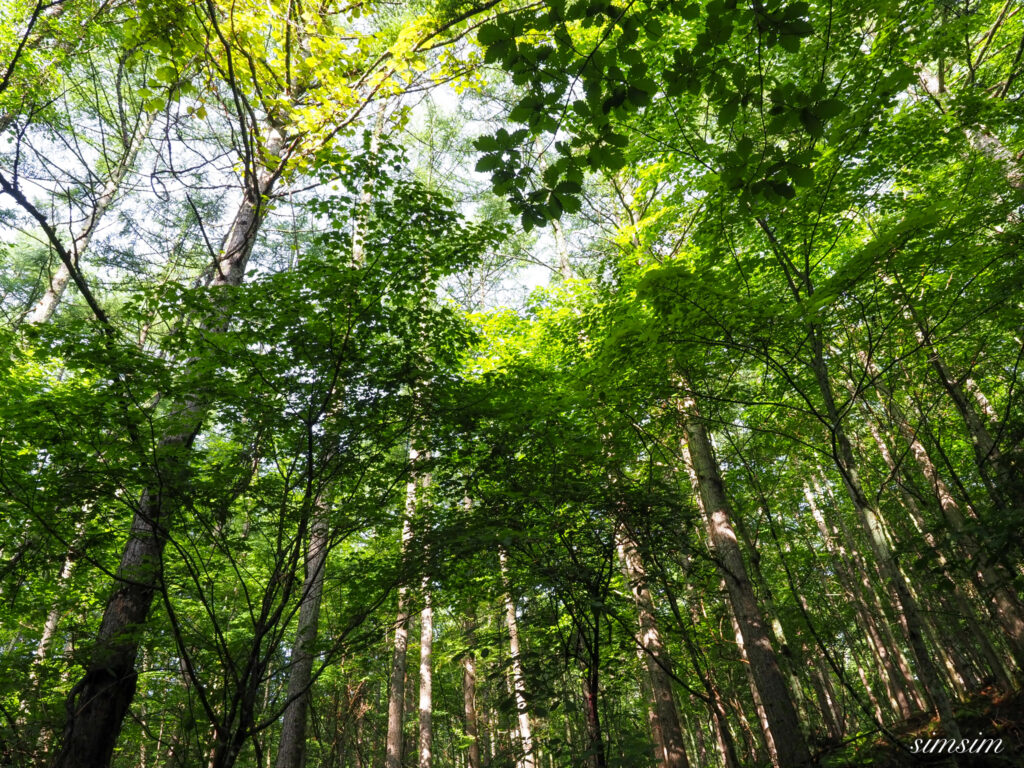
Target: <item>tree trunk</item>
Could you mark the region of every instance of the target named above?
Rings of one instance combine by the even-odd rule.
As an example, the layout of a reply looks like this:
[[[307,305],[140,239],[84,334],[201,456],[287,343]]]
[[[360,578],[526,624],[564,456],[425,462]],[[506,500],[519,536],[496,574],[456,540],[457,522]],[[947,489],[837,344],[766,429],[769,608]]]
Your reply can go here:
[[[135,664],[142,632],[155,592],[159,587],[166,532],[188,479],[188,457],[194,440],[200,430],[206,410],[201,393],[172,408],[173,424],[159,441],[153,461],[159,478],[142,493],[117,571],[117,586],[108,600],[86,672],[69,694],[62,746],[55,764],[56,768],[104,768],[109,765],[124,718],[135,693],[137,678]],[[266,200],[279,174],[263,168],[256,179],[247,183],[238,209],[215,267],[214,287],[236,286],[240,284],[260,226],[266,212]],[[283,135],[273,130],[265,148],[269,156],[281,156],[284,144]],[[214,319],[207,326],[215,333],[228,319],[215,306]]]
[[[730,611],[730,617],[736,645],[747,680],[753,703],[769,758],[774,766],[779,763],[778,751],[764,704],[758,688],[757,681],[753,674],[749,655],[747,651],[742,632],[734,615]],[[727,591],[723,582],[723,591]]]
[[[410,618],[408,589],[403,585],[398,590],[398,612],[395,625],[395,637],[390,679],[387,731],[385,749],[385,768],[401,768],[404,748],[405,692],[406,665],[408,645],[408,627]],[[402,551],[404,557],[408,543],[412,538],[412,519],[414,515],[417,501],[417,479],[414,474],[406,484],[406,506],[402,537]],[[414,465],[419,455],[415,448],[409,447],[410,463]]]
[[[880,371],[871,359],[862,354],[862,362],[873,379],[875,387],[885,401],[887,413],[908,445],[918,467],[930,485],[955,542],[964,550],[971,562],[971,576],[980,594],[988,596],[985,605],[992,618],[1002,629],[1012,652],[1017,668],[1024,671],[1024,607],[1008,585],[1011,577],[1003,569],[994,565],[978,542],[967,530],[963,513],[936,467],[927,450],[890,392],[880,384]],[[889,457],[890,464],[895,465]]]
[[[649,679],[652,702],[652,738],[654,742],[656,762],[663,768],[689,768],[678,715],[672,690],[671,663],[656,623],[652,600],[643,563],[635,542],[630,539],[624,530],[620,529],[617,539],[618,553],[638,611],[640,628],[638,638],[643,662]]]
[[[836,702],[834,689],[824,660],[820,654],[814,654],[815,661],[810,677],[819,705],[820,713],[830,740],[836,744],[840,741],[844,733],[844,728],[841,715]],[[805,658],[813,658],[809,654],[805,653]]]
[[[694,669],[697,671],[707,695],[706,701],[712,720],[717,746],[724,768],[739,768],[735,742],[729,723],[724,699],[715,681],[713,670],[710,666],[703,669],[698,648],[685,630],[682,633],[683,640]],[[682,628],[683,624],[682,615],[674,594],[668,589],[666,595],[674,615]],[[699,622],[699,613],[695,603],[700,602],[699,598],[690,602],[689,609],[691,624],[696,627]]]
[[[1024,470],[1013,457],[1002,453],[991,433],[974,409],[961,383],[950,371],[935,345],[929,328],[913,309],[901,287],[900,294],[914,323],[917,339],[926,352],[928,361],[936,372],[940,382],[949,395],[962,419],[971,442],[979,473],[996,508],[1006,512],[1012,508],[1024,509]],[[994,473],[994,478],[990,476],[990,466]]]
[[[425,605],[421,612],[420,667],[419,712],[419,749],[418,764],[419,768],[430,768],[432,757],[432,662],[433,628],[433,614],[429,592],[425,588],[424,595]]]
[[[804,489],[805,497],[825,542],[826,548],[836,561],[836,571],[847,598],[855,607],[881,680],[886,689],[888,702],[894,715],[903,720],[910,718],[915,711],[911,697],[915,693],[904,669],[898,659],[898,651],[883,637],[878,619],[882,619],[884,628],[884,615],[876,601],[871,579],[859,558],[850,555],[854,550],[845,527],[837,526],[830,528],[817,504],[815,495],[806,483]],[[866,598],[872,599],[870,605]]]
[[[595,665],[589,663],[584,671],[584,685],[583,689],[585,718],[588,740],[588,764],[593,768],[606,768],[607,763],[599,711],[599,701],[598,672]]]
[[[318,497],[314,503],[314,514],[305,566],[305,579],[299,611],[298,626],[291,656],[291,668],[287,691],[288,703],[284,713],[276,760],[276,768],[303,768],[306,761],[306,732],[314,656],[313,650],[316,643],[329,540],[328,509],[323,499]]]
[[[787,680],[798,717],[806,712],[806,703],[801,682],[796,672],[797,661],[787,641],[771,589],[761,570],[761,557],[753,540],[749,535],[741,518],[737,517],[733,520],[736,531],[746,548],[751,569],[755,582],[760,585],[761,597],[764,608],[763,612],[768,618],[776,648],[779,650],[777,657],[780,668]]]
[[[1012,690],[1012,684],[1003,667],[1002,662],[992,646],[972,605],[960,584],[953,577],[951,566],[928,527],[914,497],[900,484],[900,492],[904,507],[918,532],[933,551],[949,590],[958,610],[970,625],[979,628],[974,637],[980,645],[993,676],[1002,690],[1007,691]],[[873,437],[891,473],[898,475],[899,469],[881,435],[876,424],[872,421],[870,426]],[[989,603],[994,619],[1000,616],[997,603]],[[972,572],[984,584],[985,579],[980,572],[988,568],[981,568]],[[963,670],[958,670],[957,675],[962,678]]]
[[[110,173],[85,220],[72,242],[70,252],[75,261],[79,263],[82,255],[86,250],[101,220],[120,190],[125,179],[134,166],[136,158],[153,125],[157,113],[153,112],[140,121],[127,146],[123,148],[122,156]],[[27,322],[33,324],[45,323],[51,318],[60,302],[71,278],[71,274],[66,264],[62,262],[55,273],[51,276],[43,295],[32,308],[26,317]]]
[[[511,685],[517,713],[519,742],[521,757],[517,757],[517,768],[536,768],[533,747],[532,731],[525,693],[525,679],[522,666],[520,641],[514,603],[512,599],[507,573],[507,557],[503,549],[499,553],[500,566],[505,588],[504,596],[506,623],[509,634],[511,661]]]
[[[688,466],[697,499],[707,520],[709,535],[726,586],[733,615],[750,661],[750,671],[764,708],[766,737],[774,743],[773,763],[780,768],[788,768],[810,764],[810,756],[788,688],[771,644],[769,633],[760,612],[731,520],[732,510],[726,498],[718,466],[711,443],[693,397],[688,395],[682,399],[683,424],[687,440],[684,456],[688,456]]]
[[[833,442],[833,457],[854,508],[867,536],[880,571],[892,592],[896,609],[911,646],[920,679],[932,706],[938,713],[943,726],[949,736],[959,739],[960,733],[953,714],[952,706],[924,640],[924,627],[918,607],[894,559],[877,511],[868,499],[861,485],[852,446],[846,435],[835,401],[823,353],[823,346],[820,327],[813,326],[811,330],[813,353],[812,367],[826,410]]]
[[[475,655],[470,649],[462,656],[463,680],[463,691],[465,726],[465,731],[470,742],[467,749],[467,768],[481,768],[481,757],[476,700],[476,666]],[[472,622],[466,622],[466,632],[469,642],[473,643]]]
[[[41,665],[48,657],[50,646],[56,633],[61,614],[60,601],[56,599],[48,612],[41,636],[34,655],[33,664],[30,674],[30,681],[35,688],[39,683],[39,674]],[[78,560],[81,555],[81,549],[85,536],[85,524],[84,520],[75,527],[75,538],[70,544],[57,581],[57,593],[65,592],[69,584]],[[89,512],[87,506],[82,513]]]

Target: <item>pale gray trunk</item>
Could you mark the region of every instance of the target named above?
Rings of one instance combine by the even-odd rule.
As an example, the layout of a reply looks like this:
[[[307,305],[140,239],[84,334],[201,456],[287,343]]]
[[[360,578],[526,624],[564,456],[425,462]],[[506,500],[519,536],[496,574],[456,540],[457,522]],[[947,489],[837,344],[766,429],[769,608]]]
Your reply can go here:
[[[507,557],[504,550],[499,550],[500,567],[505,588],[504,600],[506,624],[509,634],[511,661],[511,678],[510,682],[517,713],[519,749],[521,756],[517,756],[517,768],[535,768],[532,731],[525,693],[525,679],[521,659],[521,647],[515,608],[510,589],[507,572]]]
[[[470,742],[467,749],[467,768],[481,768],[481,755],[476,700],[476,663],[473,651],[469,650],[462,656],[464,713],[465,719],[465,731]]]
[[[998,426],[999,417],[989,400],[981,390],[973,378],[967,378],[964,383],[965,388],[970,392],[979,408],[989,422],[993,425]]]
[[[100,222],[120,190],[125,179],[134,167],[136,158],[155,120],[155,112],[140,121],[121,157],[104,183],[81,227],[75,236],[69,250],[76,263],[80,264],[81,256],[86,250]],[[46,323],[55,312],[71,279],[71,274],[66,264],[62,262],[49,281],[43,295],[28,313],[26,322],[35,324]]]
[[[276,768],[303,768],[306,762],[306,750],[307,714],[311,697],[312,675],[329,541],[329,510],[323,499],[318,497],[314,503],[314,515],[305,563],[305,578],[299,611],[297,632],[291,656],[291,668],[287,691],[288,702],[284,713],[276,760]]]
[[[401,768],[404,747],[405,685],[410,615],[408,589],[403,585],[398,592],[398,612],[396,617],[393,654],[390,677],[390,687],[388,705],[388,719],[385,749],[385,768]],[[417,498],[417,480],[414,474],[406,484],[406,511],[402,539],[403,557],[412,538],[412,519],[415,513]],[[416,449],[409,447],[410,461],[414,466],[419,454]]]
[[[419,747],[418,764],[419,768],[430,768],[432,759],[432,715],[433,709],[432,688],[433,613],[429,594],[425,586],[424,595],[425,605],[421,612],[420,667],[419,712]]]
[[[968,531],[963,513],[920,439],[891,393],[879,383],[880,371],[871,359],[862,354],[862,361],[875,383],[875,387],[883,398],[890,418],[897,426],[901,435],[908,445],[918,467],[930,485],[949,528],[954,535],[954,542],[961,547],[968,556],[972,565],[971,576],[980,594],[988,596],[985,605],[992,618],[1002,629],[1012,651],[1017,668],[1024,671],[1024,609],[1013,590],[1008,587],[1011,576],[1000,567],[993,564],[978,542]],[[875,439],[880,445],[884,444],[876,432]],[[891,467],[895,468],[895,462],[886,457]],[[996,669],[993,674],[1001,675]]]
[[[877,698],[874,694],[872,688],[867,679],[864,669],[864,665],[860,664],[856,664],[858,675],[872,706],[876,720],[880,723],[884,721],[882,710]]]
[[[842,713],[839,708],[830,674],[822,654],[814,654],[814,664],[810,677],[824,722],[829,736],[832,741],[837,742],[842,738],[845,730]],[[805,658],[812,658],[809,654],[805,653]]]
[[[773,763],[781,768],[792,768],[810,763],[810,754],[799,724],[797,713],[770,639],[770,635],[757,603],[731,519],[732,511],[725,494],[717,462],[695,400],[687,394],[682,401],[682,415],[687,441],[684,451],[696,497],[707,521],[710,540],[727,589],[732,614],[736,620],[740,636],[750,661],[749,667],[764,710],[765,736],[774,744]]]
[[[977,414],[958,379],[953,375],[936,347],[925,322],[918,317],[901,289],[900,294],[906,305],[908,314],[914,322],[917,339],[926,352],[928,361],[936,372],[940,382],[949,395],[962,419],[971,442],[978,470],[996,509],[1024,508],[1024,472],[1011,455],[1007,456],[1000,451],[989,429]]]
[[[944,728],[950,737],[959,738],[960,733],[953,714],[952,706],[924,640],[924,625],[918,607],[894,559],[891,547],[883,529],[877,510],[867,497],[862,488],[852,446],[846,435],[835,399],[823,353],[822,333],[819,327],[813,325],[810,329],[812,338],[813,356],[812,367],[825,406],[834,447],[833,457],[854,508],[867,536],[880,572],[892,591],[896,609],[911,646],[920,679],[932,706],[937,712]]]
[[[881,679],[887,690],[887,698],[897,718],[905,720],[924,707],[924,702],[913,683],[911,672],[901,649],[890,632],[885,612],[875,590],[875,579],[858,551],[849,532],[837,514],[834,527],[830,531],[809,489],[805,485],[805,493],[828,548],[834,553],[838,553],[839,571],[850,599],[854,601],[872,653],[876,660]],[[815,485],[820,494],[821,489],[815,480]]]
[[[408,596],[406,588],[402,587],[399,591],[398,615],[396,619],[393,656],[391,669],[386,742],[385,768],[401,768],[404,739],[403,729],[404,724],[406,658],[408,646],[408,625],[410,617],[408,606]]]
[[[971,626],[979,627],[975,637],[999,686],[1008,692],[1012,687],[999,656],[992,646],[970,600],[959,583],[954,579],[951,572],[952,568],[927,525],[914,497],[900,483],[900,492],[904,507],[918,532],[933,551],[957,608]],[[872,435],[887,466],[894,475],[899,472],[899,468],[892,456],[875,423],[868,414],[870,428]],[[973,575],[980,578],[983,587],[985,578],[980,571],[991,570],[985,566],[974,571]],[[997,621],[1001,618],[997,605],[989,603],[989,607]],[[950,667],[950,660],[943,649],[944,645],[939,642],[938,646],[944,655],[944,662]],[[956,674],[963,686],[963,670],[958,670]],[[941,483],[943,482],[934,475],[934,467],[931,467],[934,477]]]
[[[141,635],[159,580],[166,533],[187,479],[189,453],[207,412],[202,393],[196,395],[172,406],[170,424],[156,446],[153,459],[160,476],[141,495],[117,571],[118,585],[108,600],[86,672],[69,694],[62,746],[54,768],[105,768],[109,765],[124,718],[135,693],[137,674],[135,666]],[[256,179],[249,179],[223,247],[215,263],[214,288],[240,285],[278,173],[263,168]],[[282,155],[285,139],[273,129],[265,150],[274,157]],[[207,328],[218,332],[229,318],[214,305],[214,315]]]
[[[34,655],[33,666],[29,677],[34,687],[38,685],[40,667],[46,659],[58,626],[61,615],[59,600],[55,600],[47,615],[41,636]],[[84,521],[76,525],[74,539],[70,544],[57,580],[57,594],[65,592],[69,584],[79,557],[81,547],[85,537],[85,525]],[[82,513],[88,513],[86,508]]]
[[[664,768],[689,768],[678,714],[672,690],[671,663],[655,619],[653,602],[647,582],[647,577],[641,556],[634,541],[620,528],[617,538],[617,546],[623,569],[637,608],[640,627],[638,637],[641,659],[646,669],[652,701],[652,735],[657,763]]]

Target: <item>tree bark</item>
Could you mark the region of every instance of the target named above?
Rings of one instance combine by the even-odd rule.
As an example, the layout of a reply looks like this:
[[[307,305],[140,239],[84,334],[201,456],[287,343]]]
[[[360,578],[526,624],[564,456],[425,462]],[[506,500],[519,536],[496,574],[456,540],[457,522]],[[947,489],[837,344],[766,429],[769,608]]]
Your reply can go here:
[[[837,743],[844,735],[844,728],[842,715],[837,705],[834,688],[831,683],[830,674],[821,655],[815,654],[815,662],[810,676],[819,705],[820,711],[830,740]],[[811,658],[806,652],[805,658]]]
[[[419,749],[418,764],[419,768],[430,768],[432,759],[432,657],[433,635],[433,614],[429,593],[425,587],[424,595],[425,605],[421,612],[419,715]]]
[[[506,624],[509,634],[511,661],[511,685],[517,713],[519,744],[521,756],[517,756],[517,768],[536,768],[533,747],[532,731],[525,693],[525,680],[521,659],[521,648],[514,602],[511,595],[507,572],[507,557],[503,549],[499,553],[500,566],[505,589],[504,597]]]
[[[481,768],[481,757],[476,699],[476,663],[475,656],[472,650],[468,650],[462,657],[463,681],[462,679],[465,723],[465,732],[470,742],[467,749],[467,768]],[[468,642],[473,643],[472,622],[467,622],[466,631]]]
[[[652,739],[654,743],[656,762],[663,768],[688,768],[688,761],[672,689],[672,681],[670,675],[671,663],[656,623],[653,604],[642,559],[635,543],[621,528],[617,537],[617,546],[624,573],[629,584],[638,612],[640,628],[638,638],[643,662],[649,679],[652,702]]]
[[[403,585],[398,590],[398,612],[396,617],[394,646],[390,677],[390,687],[388,705],[388,719],[385,749],[385,768],[401,768],[404,746],[405,690],[406,667],[408,644],[408,628],[410,617],[408,589]],[[402,538],[402,551],[404,556],[409,542],[412,538],[412,519],[415,513],[418,481],[414,474],[406,484],[406,507]],[[410,462],[414,465],[419,455],[415,448],[409,447]]]
[[[39,683],[39,677],[40,667],[46,659],[58,626],[61,615],[60,605],[59,601],[55,601],[48,612],[44,627],[34,655],[33,666],[30,675],[30,681],[35,688]],[[81,549],[85,536],[85,524],[84,520],[75,527],[75,538],[70,544],[57,580],[57,592],[64,592],[69,584],[78,560],[81,555]],[[88,508],[84,508],[82,512],[87,512]]]
[[[328,509],[321,497],[314,501],[314,516],[305,564],[305,579],[299,611],[298,626],[291,656],[291,668],[287,691],[288,702],[284,714],[275,764],[276,768],[303,768],[306,761],[307,714],[311,697],[310,689],[315,656],[313,652],[316,643],[329,540]]]
[[[911,717],[916,710],[912,698],[915,692],[904,668],[899,659],[899,653],[883,636],[880,627],[884,627],[884,615],[876,599],[870,576],[866,571],[860,558],[850,555],[855,551],[845,527],[837,525],[831,530],[809,485],[805,484],[804,489],[805,497],[825,542],[826,548],[836,560],[837,573],[847,598],[855,606],[860,623],[864,630],[880,678],[885,688],[891,711],[896,717],[905,720]]]
[[[897,565],[877,511],[868,499],[862,488],[852,446],[846,435],[835,399],[823,353],[822,330],[813,325],[810,330],[813,349],[812,367],[826,411],[833,443],[833,457],[856,513],[865,531],[880,571],[893,593],[895,606],[911,647],[920,679],[932,706],[937,712],[944,728],[950,737],[959,739],[960,733],[953,714],[952,706],[924,640],[924,627],[918,607]]]
[[[949,395],[963,422],[971,442],[978,471],[996,508],[1005,512],[1012,508],[1024,509],[1024,470],[1013,456],[1002,453],[990,431],[975,411],[960,382],[951,372],[935,345],[930,330],[913,309],[901,287],[900,294],[915,325],[915,334],[940,382]],[[990,466],[993,471],[994,479],[990,474]]]
[[[900,492],[904,507],[918,532],[933,551],[949,589],[958,610],[969,623],[979,629],[975,637],[1000,688],[1005,691],[1011,690],[1012,684],[1003,667],[1002,662],[992,646],[970,601],[960,584],[953,577],[951,566],[928,527],[914,497],[900,484]],[[894,475],[899,475],[899,468],[892,456],[876,425],[872,421],[870,428],[874,439],[887,466]],[[998,603],[988,603],[994,619],[1010,619],[999,614]],[[981,568],[973,573],[984,585],[985,579],[980,571],[989,569]],[[959,670],[957,674],[962,678],[963,671]],[[1013,627],[1012,620],[1008,624]]]
[[[980,594],[989,596],[984,603],[991,617],[1002,629],[1009,645],[1017,668],[1024,671],[1024,606],[1008,585],[1011,576],[993,563],[975,538],[968,532],[964,515],[916,432],[911,426],[905,414],[889,392],[879,381],[880,373],[874,362],[864,354],[862,360],[885,404],[888,415],[906,442],[917,465],[929,484],[955,541],[967,555],[972,566],[970,574]],[[894,466],[895,462],[888,458],[889,465]],[[880,437],[875,435],[876,442],[880,442]]]
[[[764,709],[766,738],[774,742],[773,764],[781,768],[789,768],[810,764],[810,754],[799,725],[799,720],[753,591],[731,519],[732,511],[726,497],[717,462],[696,402],[689,394],[682,399],[682,415],[687,444],[684,450],[695,493],[707,521],[710,540],[727,589],[731,608],[750,661],[750,670]]]
[[[599,700],[598,671],[592,658],[591,663],[586,665],[583,676],[584,682],[583,690],[585,719],[588,741],[588,764],[593,768],[606,768],[607,763],[599,710]]]
[[[135,693],[137,678],[135,667],[141,635],[156,590],[160,587],[163,552],[168,528],[187,482],[189,453],[207,412],[200,392],[172,408],[173,424],[159,441],[153,458],[158,477],[141,495],[117,571],[117,585],[107,602],[97,637],[85,673],[68,696],[62,746],[55,762],[56,768],[105,768],[109,765],[124,718]],[[245,187],[242,200],[215,265],[214,288],[240,285],[257,233],[266,212],[266,201],[278,177],[278,172],[263,168]],[[279,131],[273,129],[265,150],[272,156],[281,156],[285,140]],[[214,307],[215,316],[207,328],[216,333],[228,319]]]
[[[127,146],[102,187],[85,220],[72,242],[70,252],[76,262],[80,262],[81,256],[86,250],[100,222],[120,190],[125,179],[134,166],[136,158],[155,121],[156,113],[154,112],[140,121]],[[71,273],[66,264],[61,263],[49,280],[43,295],[26,315],[26,322],[33,324],[46,323],[55,312],[71,279]]]

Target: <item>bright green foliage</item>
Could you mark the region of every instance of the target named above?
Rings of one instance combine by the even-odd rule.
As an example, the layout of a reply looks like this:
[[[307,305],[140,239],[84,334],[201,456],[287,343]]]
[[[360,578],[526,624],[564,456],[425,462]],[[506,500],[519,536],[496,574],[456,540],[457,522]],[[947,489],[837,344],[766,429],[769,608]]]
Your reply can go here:
[[[306,767],[384,766],[396,625],[409,613],[403,765],[419,764],[419,610],[434,606],[432,768],[525,768],[526,719],[536,768],[679,768],[655,757],[658,685],[677,715],[690,766],[774,763],[749,647],[769,647],[816,765],[886,764],[868,745],[880,733],[894,754],[919,734],[950,732],[937,699],[950,698],[962,733],[1012,734],[1024,663],[1022,321],[1024,14],[1013,2],[731,2],[727,0],[380,3],[15,3],[0,26],[0,308],[0,763],[23,766],[59,762],[61,747],[118,596],[131,585],[153,594],[147,617],[118,636],[138,677],[110,764],[119,766],[274,765],[287,712],[306,702]],[[750,588],[763,637],[738,638],[731,578]],[[498,306],[529,260],[557,276],[514,306]],[[708,432],[719,479],[691,472],[695,423]],[[709,533],[725,519],[746,573],[741,580]],[[63,268],[72,273],[51,317],[28,320]],[[462,99],[454,110],[416,103],[443,82]],[[642,590],[625,575],[619,549],[629,543],[645,573]],[[148,536],[165,544],[153,562],[130,562],[132,545]],[[288,693],[304,652],[314,660],[299,698]],[[720,481],[728,510],[706,510],[708,484]],[[998,717],[982,713],[994,691],[1010,702]],[[483,765],[469,766],[474,727]],[[939,671],[928,681],[921,647]],[[901,579],[917,608],[892,590]],[[315,631],[300,643],[315,603]]]

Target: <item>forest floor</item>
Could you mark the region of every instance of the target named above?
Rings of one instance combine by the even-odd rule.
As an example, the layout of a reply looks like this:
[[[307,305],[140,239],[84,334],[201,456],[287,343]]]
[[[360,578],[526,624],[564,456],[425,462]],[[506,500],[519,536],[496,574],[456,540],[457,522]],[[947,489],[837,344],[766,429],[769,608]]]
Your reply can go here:
[[[954,766],[960,768],[1004,768],[1011,766],[1024,766],[1024,692],[1007,695],[987,691],[956,707],[956,715],[964,740],[965,754],[940,754],[924,753],[932,745],[942,745],[937,720],[920,717],[892,727],[891,731],[898,741],[899,745],[886,738],[875,736],[828,751],[822,758],[822,765],[828,768],[901,768],[915,766]],[[1001,751],[997,754],[990,749],[986,754],[969,754],[972,748],[976,749],[979,739],[1001,740]]]

